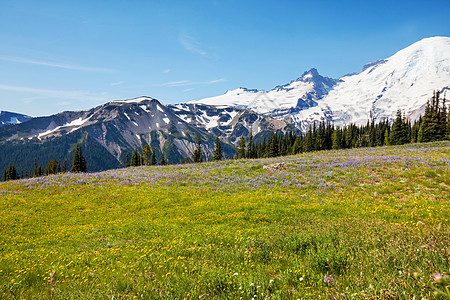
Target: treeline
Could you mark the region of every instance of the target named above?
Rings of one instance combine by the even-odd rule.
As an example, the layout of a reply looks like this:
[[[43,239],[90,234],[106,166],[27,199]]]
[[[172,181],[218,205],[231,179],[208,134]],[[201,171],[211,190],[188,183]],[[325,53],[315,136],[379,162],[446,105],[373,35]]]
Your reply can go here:
[[[436,141],[450,139],[450,112],[447,110],[445,96],[442,100],[439,91],[433,93],[432,98],[427,102],[424,115],[413,123],[409,122],[399,109],[394,121],[391,125],[387,119],[376,124],[373,120],[362,126],[352,124],[342,128],[322,122],[317,125],[313,124],[305,134],[273,132],[269,136],[258,143],[254,141],[254,137],[251,130],[248,137],[241,136],[239,141],[235,158],[254,158],[275,157],[314,151],[390,145],[399,145],[408,143]],[[9,164],[9,167],[3,170],[3,181],[68,172],[68,165],[67,160],[61,161],[52,158],[45,168],[37,164],[35,158],[33,170],[18,173],[14,164]],[[163,150],[158,163],[155,149],[146,144],[141,150],[135,149],[130,154],[126,153],[126,167],[148,165],[166,165],[168,161]],[[87,172],[87,162],[80,146],[76,144],[70,172]],[[202,141],[198,136],[197,146],[191,158],[186,157],[184,163],[196,163],[203,162]],[[217,135],[215,142],[215,147],[212,160],[223,160],[222,145]],[[93,147],[86,147],[89,156],[93,159],[103,157],[91,154],[99,152],[93,143]],[[180,164],[184,162],[180,160]]]
[[[37,161],[35,158],[34,165],[34,169],[27,171],[22,171],[19,173],[16,169],[15,164],[11,163],[8,168],[4,169],[2,178],[4,182],[5,181],[28,178],[61,173],[65,173],[69,171],[67,159],[62,162],[55,159],[50,160],[44,169],[41,165],[37,166]],[[87,172],[87,161],[78,143],[76,145],[73,157],[72,166],[70,170],[72,172]]]
[[[441,99],[438,90],[427,103],[424,115],[413,123],[409,122],[401,111],[397,111],[396,118],[391,126],[387,119],[376,124],[373,120],[362,127],[354,124],[341,128],[324,122],[310,127],[306,134],[282,133],[273,133],[266,139],[259,143],[253,143],[253,136],[251,131],[247,141],[243,136],[239,141],[236,158],[257,158],[281,156],[313,151],[391,145],[398,145],[417,142],[428,142],[450,139],[450,114],[447,110],[445,98]]]
[[[146,143],[140,152],[136,147],[131,154],[131,160],[129,152],[126,155],[126,167],[142,166],[157,165],[158,163],[156,159],[156,151],[147,144]],[[197,140],[197,146],[193,153],[192,158],[186,157],[184,163],[189,163],[193,162],[195,163],[199,163],[203,162],[202,144],[200,136]],[[215,147],[212,159],[213,161],[222,160],[223,154],[222,144],[218,136],[216,136],[215,143]],[[159,165],[167,165],[167,161],[163,150],[160,158]],[[180,164],[183,163],[180,159]]]

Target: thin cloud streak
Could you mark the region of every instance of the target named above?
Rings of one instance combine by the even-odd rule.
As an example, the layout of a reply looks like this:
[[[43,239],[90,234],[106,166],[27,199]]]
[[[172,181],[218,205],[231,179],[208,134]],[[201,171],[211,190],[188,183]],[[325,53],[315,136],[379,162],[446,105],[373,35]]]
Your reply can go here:
[[[110,83],[110,86],[118,86],[123,84],[125,82],[123,81],[118,81],[120,82],[116,82]]]
[[[181,33],[179,37],[179,41],[182,46],[188,51],[204,56],[206,56],[207,52],[202,49],[201,44],[200,42],[199,42],[193,37],[185,33]]]
[[[194,82],[187,80],[178,81],[174,81],[163,83],[156,86],[165,87],[177,87],[184,86],[203,85],[215,84],[217,83],[226,82],[227,80],[222,78],[220,79],[213,80],[202,82]]]
[[[102,68],[91,67],[75,65],[61,63],[57,63],[37,60],[20,57],[0,56],[0,60],[11,62],[26,64],[32,65],[36,65],[50,67],[65,69],[72,70],[82,71],[95,72],[112,72],[116,71],[112,69]]]
[[[86,91],[78,90],[80,91],[70,91],[58,90],[40,89],[20,86],[2,85],[0,83],[0,90],[25,93],[53,98],[71,100],[103,101],[102,102],[107,100],[106,97]]]

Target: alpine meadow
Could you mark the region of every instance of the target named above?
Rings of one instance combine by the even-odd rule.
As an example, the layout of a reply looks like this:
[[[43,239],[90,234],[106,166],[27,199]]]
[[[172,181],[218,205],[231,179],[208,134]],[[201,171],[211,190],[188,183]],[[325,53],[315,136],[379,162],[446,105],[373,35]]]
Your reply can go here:
[[[430,143],[314,152],[285,157],[247,160],[242,159],[196,164],[134,167],[95,173],[71,173],[0,183],[0,252],[0,294],[3,299],[200,299],[311,299],[326,298],[349,299],[411,299],[449,297],[448,284],[450,229],[450,142]]]

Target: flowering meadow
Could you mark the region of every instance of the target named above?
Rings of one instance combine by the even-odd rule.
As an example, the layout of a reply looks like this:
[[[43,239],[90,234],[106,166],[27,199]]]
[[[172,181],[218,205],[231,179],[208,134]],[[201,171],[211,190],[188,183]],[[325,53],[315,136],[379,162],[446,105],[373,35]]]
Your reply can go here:
[[[273,159],[231,160],[211,163],[131,168],[88,174],[65,174],[0,183],[0,299],[205,299],[329,299],[397,299],[444,298],[450,267],[450,142],[387,147],[316,152]],[[262,167],[283,162],[279,170]]]

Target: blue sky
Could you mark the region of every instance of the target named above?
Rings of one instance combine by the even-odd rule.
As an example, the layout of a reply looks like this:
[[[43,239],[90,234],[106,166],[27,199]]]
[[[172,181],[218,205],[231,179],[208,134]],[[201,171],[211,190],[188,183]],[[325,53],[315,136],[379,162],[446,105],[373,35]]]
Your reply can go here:
[[[112,100],[128,99],[144,95],[159,99],[163,103],[178,103],[222,94],[228,90],[243,87],[269,90],[277,85],[287,83],[313,67],[325,76],[337,78],[348,73],[358,72],[365,63],[390,56],[399,50],[425,37],[438,36],[450,36],[450,1],[249,1],[134,1],[96,0],[58,1],[2,0],[0,4],[0,109],[28,114],[34,116],[47,115],[67,110],[87,109]]]

